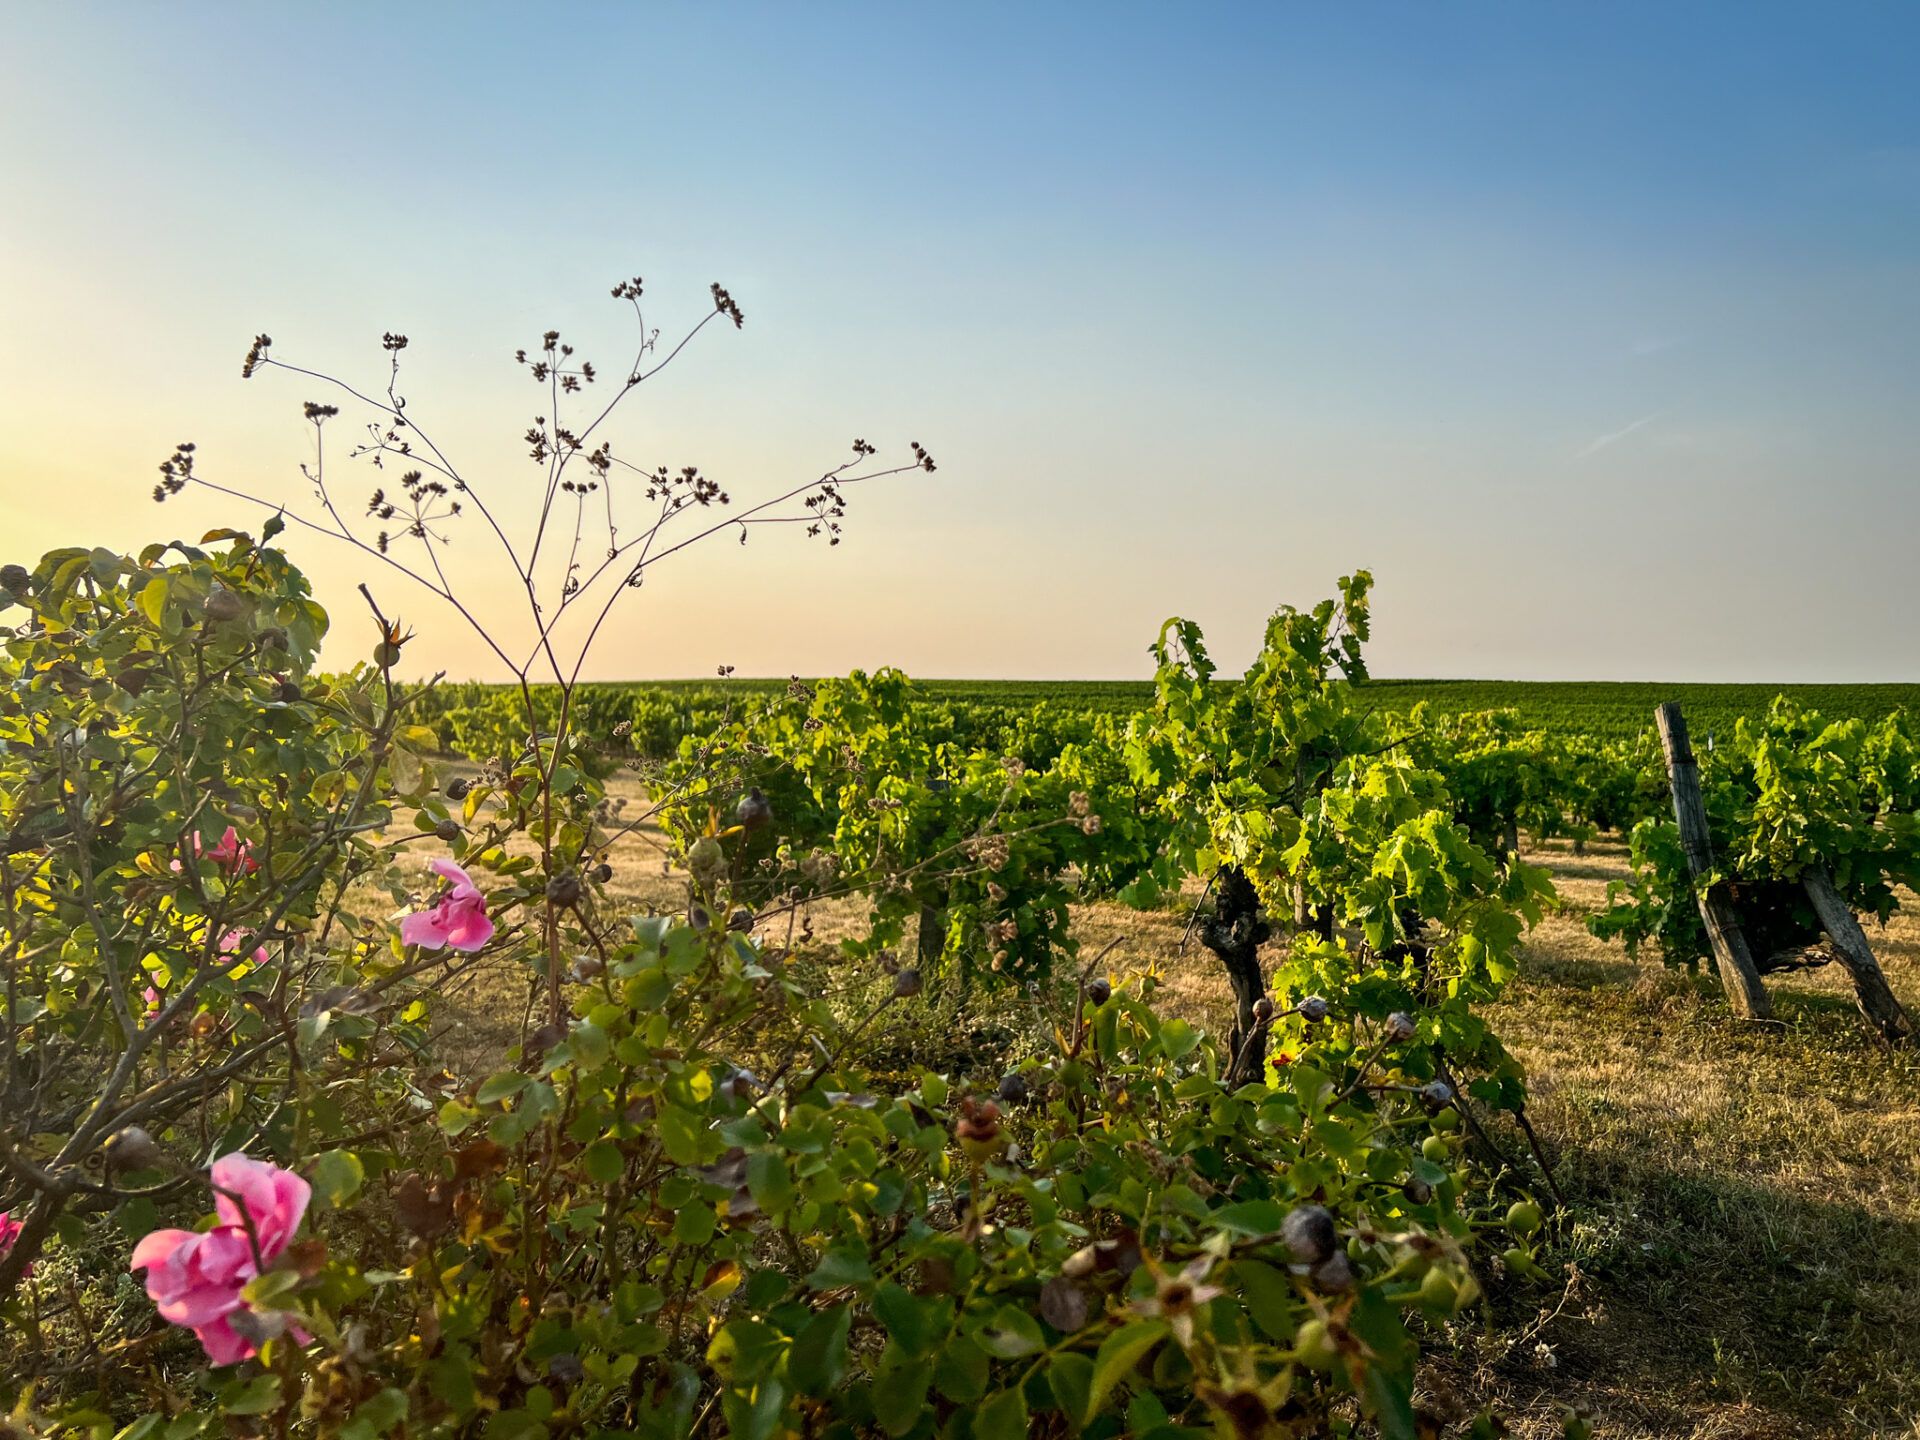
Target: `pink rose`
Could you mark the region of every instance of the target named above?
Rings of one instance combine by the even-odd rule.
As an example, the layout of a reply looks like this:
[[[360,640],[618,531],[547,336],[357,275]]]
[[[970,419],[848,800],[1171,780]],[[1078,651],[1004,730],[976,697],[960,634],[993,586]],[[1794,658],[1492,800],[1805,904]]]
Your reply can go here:
[[[271,1262],[285,1250],[302,1220],[311,1196],[311,1187],[301,1176],[270,1163],[254,1161],[237,1152],[213,1162],[211,1178],[216,1191],[216,1210],[224,1224],[243,1229],[246,1219],[251,1218],[263,1260]],[[238,1202],[245,1202],[244,1216]]]
[[[400,933],[403,944],[434,950],[449,947],[466,953],[481,950],[496,928],[488,917],[486,899],[463,869],[449,860],[435,858],[429,866],[451,885],[431,909],[412,913],[402,920]]]
[[[205,857],[212,859],[230,873],[242,870],[251,874],[259,869],[258,862],[251,857],[251,844],[240,840],[234,827],[229,825],[217,845],[210,850],[204,849],[202,835],[196,830],[191,843],[195,858]],[[178,859],[170,863],[172,871],[179,872],[184,868]]]
[[[12,1219],[10,1211],[0,1211],[0,1259],[4,1259],[11,1251],[23,1228],[22,1223]],[[31,1275],[33,1266],[29,1263],[22,1271],[22,1275]]]
[[[203,1233],[168,1228],[150,1233],[135,1247],[129,1269],[146,1271],[145,1286],[162,1319],[193,1331],[214,1365],[230,1365],[254,1356],[258,1346],[232,1324],[235,1313],[246,1308],[243,1288],[286,1249],[303,1218],[312,1191],[306,1181],[290,1171],[234,1153],[215,1161],[211,1173],[220,1223]],[[303,1344],[309,1338],[297,1326],[287,1328]],[[257,1333],[263,1327],[250,1323],[248,1330]]]
[[[205,855],[230,872],[243,869],[249,873],[259,870],[258,864],[251,856],[251,845],[240,840],[233,826],[229,824],[218,844]],[[196,853],[199,853],[200,836],[196,832]]]
[[[239,930],[231,930],[221,937],[221,956],[232,957],[237,961],[246,937]],[[253,963],[259,966],[269,964],[270,954],[263,945],[254,949],[251,958]]]

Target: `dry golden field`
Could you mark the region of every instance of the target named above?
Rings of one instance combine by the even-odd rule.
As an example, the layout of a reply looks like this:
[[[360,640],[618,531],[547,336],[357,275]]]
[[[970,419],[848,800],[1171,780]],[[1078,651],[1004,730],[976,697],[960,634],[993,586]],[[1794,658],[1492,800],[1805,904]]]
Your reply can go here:
[[[1529,938],[1522,974],[1490,1016],[1529,1073],[1532,1117],[1570,1203],[1559,1223],[1556,1256],[1566,1267],[1564,1285],[1492,1285],[1493,1320],[1436,1345],[1432,1384],[1466,1410],[1496,1399],[1520,1436],[1558,1436],[1557,1399],[1590,1406],[1600,1435],[1617,1439],[1920,1435],[1920,1059],[1880,1052],[1857,1021],[1839,967],[1770,979],[1781,1020],[1765,1026],[1733,1021],[1710,982],[1642,962],[1588,936],[1581,921],[1625,868],[1621,845],[1598,842],[1578,857],[1559,845],[1528,856],[1553,869],[1561,901]],[[1085,954],[1117,940],[1107,963],[1116,974],[1155,966],[1162,974],[1160,1002],[1198,1022],[1217,1024],[1225,1011],[1225,981],[1198,945],[1180,953],[1185,915],[1092,903],[1075,915]],[[471,976],[448,1005],[448,1052],[458,1067],[481,1073],[519,1038],[528,1000],[525,976],[494,972]],[[634,910],[680,908],[686,894],[655,833],[644,830],[617,845],[613,896]],[[1871,936],[1902,1002],[1920,1009],[1920,904]],[[857,903],[821,904],[810,919],[821,948],[863,922]],[[1004,1038],[1023,1023],[1004,1003],[973,1032]],[[965,1056],[965,1004],[961,1022],[942,1032]],[[623,777],[611,789],[639,806],[639,786]],[[921,1037],[899,1035],[902,1052],[913,1056]]]

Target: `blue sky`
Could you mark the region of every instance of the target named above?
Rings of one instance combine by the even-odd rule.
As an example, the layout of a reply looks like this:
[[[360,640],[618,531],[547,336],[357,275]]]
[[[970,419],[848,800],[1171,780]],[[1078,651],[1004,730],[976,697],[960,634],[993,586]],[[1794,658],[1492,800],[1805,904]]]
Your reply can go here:
[[[595,662],[600,675],[821,672],[892,662],[924,675],[1136,676],[1166,615],[1199,618],[1226,664],[1242,663],[1275,603],[1312,601],[1355,564],[1378,575],[1376,669],[1393,674],[1592,678],[1917,679],[1920,336],[1920,12],[1897,6],[1428,6],[22,6],[0,65],[0,176],[13,200],[0,227],[0,524],[16,546],[122,544],[243,518],[206,498],[157,513],[144,498],[154,463],[191,436],[209,473],[298,501],[302,389],[238,381],[238,354],[264,328],[287,358],[374,379],[383,329],[412,335],[413,392],[472,468],[512,493],[533,398],[508,357],[551,323],[616,365],[629,337],[606,286],[644,273],[662,325],[697,319],[717,278],[748,312],[743,332],[706,336],[617,434],[632,459],[703,466],[743,499],[832,463],[852,435],[933,449],[940,472],[859,498],[835,553],[771,535],[664,570]],[[435,664],[484,675],[484,654],[424,602],[410,602]],[[337,610],[363,569],[313,542],[295,551]],[[486,594],[478,542],[457,556]]]

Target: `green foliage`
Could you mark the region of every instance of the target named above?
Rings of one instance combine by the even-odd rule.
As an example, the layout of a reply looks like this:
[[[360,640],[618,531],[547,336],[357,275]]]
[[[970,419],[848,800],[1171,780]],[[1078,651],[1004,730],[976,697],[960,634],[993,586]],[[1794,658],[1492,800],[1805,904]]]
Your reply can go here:
[[[1831,716],[1860,718],[1870,724],[1895,711],[1920,708],[1920,686],[1907,684],[1775,685],[1724,683],[1562,682],[1390,679],[1371,677],[1368,683],[1369,704],[1381,718],[1406,717],[1422,706],[1431,722],[1511,711],[1523,731],[1543,731],[1576,748],[1627,748],[1646,754],[1655,707],[1669,700],[1681,702],[1703,744],[1730,737],[1739,719],[1760,720],[1778,695]],[[1082,739],[1095,719],[1105,717],[1121,723],[1154,704],[1154,681],[971,681],[920,679],[915,682],[920,702],[945,713],[953,739],[1003,753],[1018,753],[1017,733],[1025,725],[1033,735],[1052,730],[1064,739]],[[660,680],[581,685],[577,692],[585,732],[603,740],[624,725],[636,753],[653,758],[671,757],[685,738],[705,736],[786,690],[789,680],[730,678],[724,680]],[[473,682],[438,686],[421,718],[440,727],[446,747],[470,754],[492,753],[491,742],[471,751],[455,744],[442,716],[484,705],[504,687]],[[1216,678],[1215,684],[1230,688],[1235,680]],[[1048,756],[1021,756],[1036,765]],[[1601,820],[1606,830],[1627,827]]]
[[[432,734],[405,723],[406,700],[367,668],[327,681],[311,671],[328,620],[285,555],[236,532],[216,531],[198,545],[153,545],[132,559],[104,551],[54,551],[11,587],[0,703],[0,926],[6,973],[7,1058],[0,1128],[14,1215],[28,1230],[0,1267],[3,1296],[79,1197],[173,1194],[180,1183],[155,1170],[154,1144],[200,1163],[239,1145],[314,1146],[412,1095],[405,1065],[426,1039],[401,955],[384,936],[337,924],[340,899],[356,881],[406,890],[374,835],[393,821],[395,802],[425,797]],[[131,1188],[99,1190],[102,1165],[108,1174]]]
[[[1128,754],[1136,777],[1155,791],[1173,827],[1168,851],[1181,869],[1217,877],[1220,898],[1207,940],[1226,962],[1240,1010],[1235,1040],[1261,1051],[1260,974],[1249,966],[1248,928],[1268,923],[1234,899],[1242,876],[1268,916],[1293,910],[1299,928],[1270,982],[1282,1002],[1313,994],[1379,1019],[1399,1010],[1418,1013],[1423,1073],[1433,1076],[1446,1058],[1479,1071],[1483,1099],[1517,1109],[1523,1096],[1518,1069],[1472,1010],[1513,974],[1519,937],[1551,891],[1544,872],[1511,859],[1497,866],[1454,819],[1447,778],[1414,762],[1425,746],[1419,727],[1389,729],[1361,702],[1370,576],[1363,571],[1341,582],[1341,596],[1303,612],[1285,606],[1269,621],[1263,650],[1238,686],[1218,686],[1198,628],[1188,621],[1169,621],[1154,652],[1160,666],[1155,709],[1131,723]]]
[[[1852,910],[1885,919],[1897,908],[1899,888],[1920,879],[1920,820],[1916,820],[1915,738],[1905,714],[1893,713],[1871,725],[1856,717],[1832,722],[1782,696],[1759,723],[1739,722],[1732,740],[1703,758],[1701,781],[1716,860],[1757,961],[1763,969],[1792,962],[1793,953],[1819,942],[1823,930],[1800,882],[1810,866],[1825,869]],[[1588,921],[1593,934],[1622,940],[1632,951],[1651,942],[1669,964],[1696,967],[1709,953],[1677,827],[1671,817],[1642,819],[1631,838],[1632,880],[1610,885],[1608,908]]]
[[[274,1300],[323,1343],[307,1350],[269,1341],[256,1378],[208,1382],[227,1412],[293,1417],[322,1434],[352,1435],[401,1421],[426,1434],[588,1432],[675,1437],[716,1411],[731,1434],[1019,1435],[1038,1422],[1075,1434],[1286,1412],[1300,1433],[1333,1434],[1334,1414],[1352,1402],[1388,1437],[1415,1434],[1411,1399],[1420,1331],[1473,1302],[1475,1237],[1462,1208],[1473,1181],[1387,1046],[1341,1016],[1303,1044],[1282,1085],[1224,1090],[1213,1043],[1155,1010],[1150,979],[1058,1018],[1059,1045],[1023,1072],[1028,1098],[1001,1110],[931,1073],[891,1091],[849,1062],[795,1063],[791,1054],[844,1053],[848,1037],[835,1017],[742,937],[645,920],[576,999],[562,1039],[442,1111],[440,1152],[368,1189],[362,1201],[391,1216],[344,1257],[276,1285]],[[219,1432],[211,1405],[181,1435]]]
[[[1284,1422],[1300,1435],[1417,1434],[1411,1395],[1422,1338],[1476,1299],[1481,1229],[1502,1229],[1508,1269],[1530,1274],[1537,1217],[1496,1198],[1468,1154],[1449,1065],[1467,1076],[1475,1106],[1517,1107],[1521,1079],[1472,1008],[1497,988],[1545,888],[1537,871],[1492,861],[1453,817],[1446,785],[1356,705],[1367,577],[1312,612],[1281,611],[1244,683],[1217,688],[1191,626],[1164,635],[1157,724],[1011,719],[984,749],[895,671],[787,690],[703,735],[686,734],[661,787],[692,878],[685,918],[614,914],[593,867],[609,843],[600,724],[565,691],[554,710],[475,695],[438,715],[488,756],[481,777],[438,791],[424,752],[438,741],[382,666],[323,681],[310,668],[324,620],[285,559],[239,535],[220,553],[54,556],[24,586],[31,616],[9,645],[17,683],[3,723],[12,1055],[33,1119],[0,1139],[35,1218],[14,1256],[74,1268],[160,1223],[205,1221],[205,1162],[233,1148],[275,1155],[307,1177],[316,1197],[304,1235],[245,1285],[249,1360],[204,1371],[184,1336],[162,1336],[138,1385],[116,1360],[34,1398],[16,1421],[33,1431],[128,1422],[128,1440],[222,1433],[683,1436],[712,1423],[734,1434],[1103,1435]],[[1276,907],[1297,888],[1331,925],[1293,936],[1275,989],[1304,1002],[1267,1017],[1285,1061],[1239,1084],[1235,1048],[1158,1009],[1152,973],[1098,980],[1077,964],[1068,902],[1094,890],[1148,902],[1191,870],[1238,864]],[[886,994],[864,1014],[829,1003],[798,956],[715,918],[849,890],[867,897],[872,927],[850,956],[873,961],[918,925],[923,957],[1009,989],[1029,1042],[1016,1074],[874,1065],[873,1026],[925,1002],[915,970],[870,963]],[[494,956],[541,964],[551,1009],[497,1072],[462,1080],[436,1069],[415,982]],[[445,844],[483,891],[494,929],[481,957],[424,955],[340,909],[353,886],[417,905],[391,858],[409,838]],[[79,1197],[103,1202],[62,1230],[51,1221]],[[163,992],[152,1014],[133,1014],[142,976]]]
[[[857,890],[871,901],[869,934],[849,947],[855,957],[900,944],[913,927],[922,963],[952,963],[970,974],[1020,982],[1046,974],[1056,956],[1076,953],[1067,909],[1080,881],[1115,889],[1132,881],[1152,857],[1157,838],[1108,728],[1086,742],[1065,742],[1043,767],[1012,753],[972,749],[955,740],[940,710],[920,704],[913,683],[895,669],[791,688],[780,700],[706,740],[688,739],[664,777],[675,798],[661,813],[708,890],[724,875],[758,905],[778,896]],[[742,798],[757,789],[772,807],[766,829],[727,824]],[[1027,754],[1043,754],[1057,738],[1042,728],[1024,733]]]

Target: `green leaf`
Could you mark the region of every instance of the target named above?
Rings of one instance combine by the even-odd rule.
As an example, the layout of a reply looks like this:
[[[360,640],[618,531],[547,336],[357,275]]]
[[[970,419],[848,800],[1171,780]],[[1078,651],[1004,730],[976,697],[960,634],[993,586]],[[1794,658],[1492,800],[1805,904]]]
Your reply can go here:
[[[1058,1406],[1077,1425],[1080,1418],[1088,1413],[1094,1369],[1093,1359],[1076,1352],[1064,1351],[1052,1357],[1047,1370],[1048,1384]]]
[[[1083,1422],[1089,1424],[1115,1388],[1132,1373],[1140,1361],[1167,1336],[1168,1330],[1165,1322],[1158,1319],[1147,1319],[1131,1323],[1112,1333],[1101,1345],[1095,1360]]]
[[[617,1146],[610,1142],[603,1140],[591,1144],[582,1155],[583,1164],[589,1178],[602,1185],[611,1185],[619,1179],[625,1168],[625,1158]]]
[[[316,1195],[330,1208],[340,1208],[350,1201],[361,1189],[365,1176],[364,1166],[358,1155],[346,1150],[332,1150],[322,1154],[313,1162],[308,1175]]]
[[[222,1387],[218,1397],[218,1404],[224,1413],[234,1415],[256,1415],[270,1412],[279,1406],[281,1380],[277,1374],[267,1373],[242,1381],[236,1381]]]
[[[1038,1322],[1030,1315],[1010,1304],[997,1311],[989,1326],[974,1338],[990,1354],[1003,1359],[1015,1359],[1034,1354],[1046,1348],[1046,1340]]]
[[[1292,1346],[1297,1330],[1298,1298],[1288,1278],[1273,1267],[1257,1261],[1241,1260],[1233,1263],[1231,1271],[1246,1310],[1260,1330],[1279,1345]]]
[[[532,1083],[532,1076],[516,1071],[496,1073],[482,1083],[475,1095],[476,1103],[483,1105],[498,1103],[514,1096]]]
[[[787,1374],[800,1393],[823,1398],[838,1386],[845,1372],[848,1339],[852,1316],[851,1307],[838,1304],[810,1317],[795,1335],[787,1360]]]
[[[164,575],[155,575],[150,578],[139,594],[137,603],[143,613],[156,628],[162,624],[168,592],[168,581]]]
[[[1210,1212],[1205,1216],[1208,1224],[1237,1235],[1251,1237],[1274,1234],[1282,1227],[1286,1211],[1276,1202],[1264,1200],[1242,1201]]]
[[[918,1299],[892,1281],[880,1285],[873,1298],[874,1313],[891,1338],[906,1354],[917,1357],[926,1353],[945,1335],[947,1326],[946,1308],[936,1301]]]
[[[748,1155],[747,1183],[750,1194],[766,1214],[776,1216],[785,1212],[792,1203],[793,1187],[790,1171],[785,1156],[776,1151],[762,1150]]]
[[[680,1165],[691,1165],[699,1159],[701,1130],[696,1118],[680,1107],[663,1101],[659,1107],[657,1125],[662,1145],[670,1159]]]
[[[827,1250],[806,1282],[811,1288],[823,1290],[867,1283],[873,1279],[866,1250],[862,1247],[842,1246]]]
[[[875,1417],[889,1434],[899,1437],[915,1427],[925,1407],[933,1368],[931,1362],[904,1360],[887,1367],[883,1358],[883,1368],[872,1384],[871,1391]]]
[[[378,1436],[394,1428],[407,1415],[408,1401],[406,1393],[398,1388],[387,1387],[356,1408],[348,1425],[341,1433],[343,1438],[351,1431],[368,1436]]]
[[[759,1382],[748,1397],[735,1392],[725,1394],[723,1405],[727,1434],[740,1440],[770,1440],[778,1427],[785,1407],[785,1388],[777,1378],[770,1377]]]
[[[1029,1417],[1025,1398],[1019,1390],[1010,1389],[997,1393],[980,1406],[974,1417],[972,1433],[976,1440],[1022,1440],[1029,1434]]]
[[[965,1335],[952,1336],[939,1350],[935,1358],[935,1385],[942,1395],[960,1404],[972,1404],[985,1393],[990,1373],[990,1359],[983,1349]]]
[[[1163,1049],[1170,1058],[1177,1060],[1183,1058],[1199,1044],[1200,1036],[1197,1030],[1188,1022],[1178,1017],[1171,1017],[1160,1026],[1160,1038]]]

